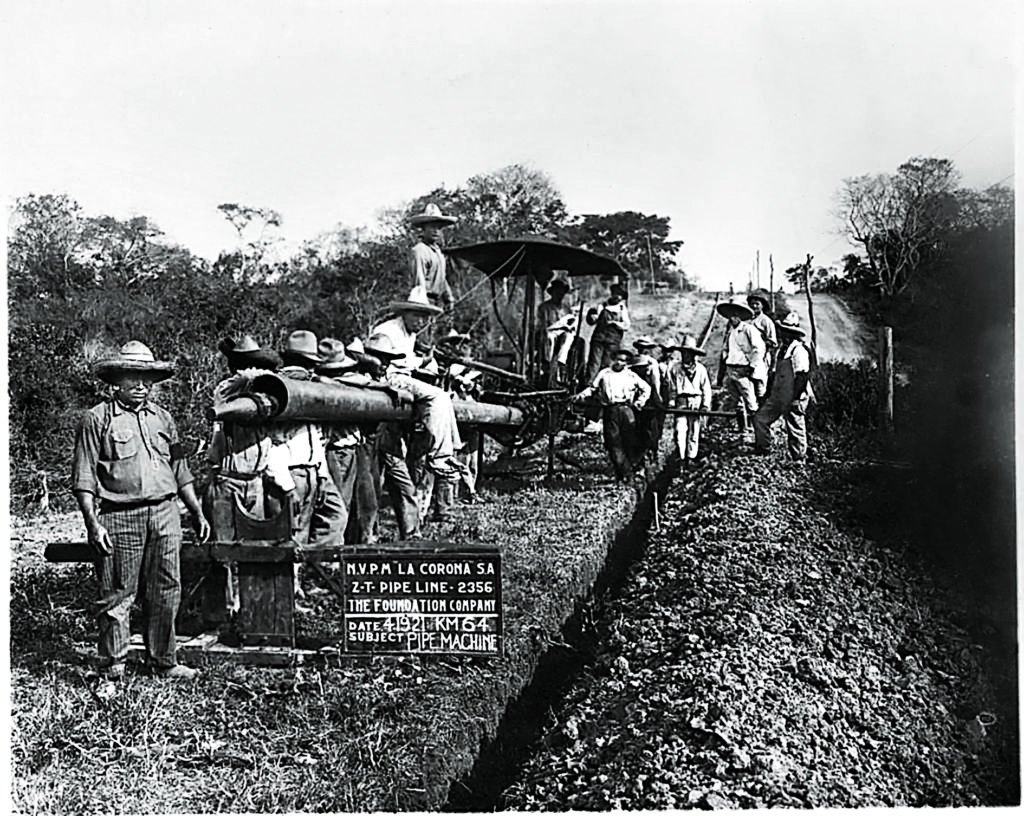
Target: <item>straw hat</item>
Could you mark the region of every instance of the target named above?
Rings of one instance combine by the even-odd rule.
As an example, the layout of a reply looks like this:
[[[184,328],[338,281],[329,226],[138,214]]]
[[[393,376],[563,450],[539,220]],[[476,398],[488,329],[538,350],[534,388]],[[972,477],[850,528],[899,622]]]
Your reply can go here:
[[[316,336],[313,332],[305,330],[296,330],[289,335],[281,352],[282,357],[295,358],[300,358],[308,362],[317,363],[322,362],[318,350],[318,342]]]
[[[355,337],[345,348],[348,353],[361,354],[365,354],[365,349],[362,341],[359,337]]]
[[[151,350],[140,341],[131,340],[120,347],[117,357],[99,361],[94,364],[93,369],[95,376],[107,383],[114,384],[120,375],[127,373],[146,373],[154,383],[167,379],[173,375],[174,367],[170,362],[156,360]]]
[[[649,335],[644,335],[633,341],[633,346],[638,349],[645,348],[654,348],[658,346],[658,343]]]
[[[776,322],[780,331],[785,331],[801,337],[806,334],[805,330],[800,326],[800,319],[798,313],[794,311],[789,311],[782,320]]]
[[[316,372],[327,374],[351,370],[357,366],[358,362],[347,355],[345,346],[341,341],[334,338],[323,338],[318,345],[318,350],[322,361],[316,368]]]
[[[730,317],[735,316],[741,320],[750,320],[753,316],[753,312],[749,307],[736,301],[731,300],[717,305],[716,310],[721,316],[727,319]]]
[[[416,286],[412,288],[407,299],[403,301],[394,301],[389,304],[389,310],[397,313],[410,312],[418,312],[430,315],[442,315],[443,309],[430,303],[425,286]]]
[[[386,362],[389,362],[406,356],[405,354],[397,351],[391,338],[384,334],[375,334],[368,339],[364,345],[364,352],[374,356]]]
[[[457,220],[455,217],[444,215],[436,204],[428,203],[422,213],[411,216],[408,220],[411,225],[416,226],[431,223],[441,223],[447,225],[455,224]]]
[[[771,308],[770,300],[770,296],[764,289],[756,289],[747,294],[747,303],[749,304],[753,301],[760,301],[762,305],[762,308],[765,312]]]
[[[230,366],[235,369],[255,368],[273,370],[279,368],[282,363],[280,356],[271,349],[262,349],[251,335],[245,335],[237,341],[233,338],[225,338],[218,344],[218,348],[226,357]]]
[[[706,354],[704,349],[697,345],[695,338],[691,335],[684,335],[681,344],[673,347],[681,352],[690,352],[694,354],[702,356]]]

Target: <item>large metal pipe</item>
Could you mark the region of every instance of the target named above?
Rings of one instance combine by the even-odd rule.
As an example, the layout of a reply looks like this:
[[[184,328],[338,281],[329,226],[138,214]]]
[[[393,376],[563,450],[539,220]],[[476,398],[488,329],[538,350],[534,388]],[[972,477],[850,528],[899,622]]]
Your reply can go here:
[[[250,385],[250,393],[213,406],[208,412],[209,419],[250,424],[269,421],[293,420],[331,422],[401,421],[413,418],[413,406],[408,404],[396,405],[390,393],[378,389],[366,388],[332,382],[317,382],[294,380],[275,374],[264,374],[255,378]],[[466,423],[515,427],[524,424],[526,416],[520,408],[464,400],[452,399],[456,420]]]

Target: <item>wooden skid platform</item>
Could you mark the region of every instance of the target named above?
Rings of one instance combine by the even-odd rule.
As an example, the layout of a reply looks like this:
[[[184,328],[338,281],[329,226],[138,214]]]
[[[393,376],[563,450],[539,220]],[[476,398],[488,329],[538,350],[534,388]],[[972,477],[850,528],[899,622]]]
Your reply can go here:
[[[340,665],[343,655],[337,646],[329,645],[316,649],[291,648],[284,646],[230,646],[219,642],[217,633],[205,633],[194,637],[181,636],[177,637],[177,653],[179,661],[188,664],[195,663],[198,659],[231,660],[250,665],[281,667],[304,665]],[[141,634],[132,634],[128,658],[131,662],[144,662],[145,650]],[[351,656],[345,655],[347,659],[351,660]]]

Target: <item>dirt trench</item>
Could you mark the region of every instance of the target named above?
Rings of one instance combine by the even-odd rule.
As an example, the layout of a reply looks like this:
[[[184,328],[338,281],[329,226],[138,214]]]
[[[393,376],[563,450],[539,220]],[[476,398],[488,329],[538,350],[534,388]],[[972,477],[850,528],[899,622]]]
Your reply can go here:
[[[551,649],[530,685],[505,715],[497,739],[484,749],[471,776],[452,786],[447,810],[518,810],[1011,805],[1019,802],[1015,660],[997,650],[965,597],[904,539],[865,536],[860,503],[874,474],[860,461],[820,457],[798,468],[777,455],[753,458],[724,433],[710,441],[704,468],[670,480],[671,465],[620,537],[597,592],[565,628],[565,643]],[[654,494],[661,498],[660,530],[649,529]]]

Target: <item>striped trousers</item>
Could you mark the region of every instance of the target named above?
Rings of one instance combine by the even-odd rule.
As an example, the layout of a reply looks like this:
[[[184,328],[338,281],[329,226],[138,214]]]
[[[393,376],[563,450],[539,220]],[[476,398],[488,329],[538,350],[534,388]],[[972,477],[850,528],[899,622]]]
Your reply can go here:
[[[144,619],[144,641],[148,660],[153,667],[163,669],[176,665],[175,619],[181,598],[180,567],[179,557],[182,540],[179,510],[175,499],[171,498],[157,503],[120,509],[108,506],[101,508],[98,520],[108,531],[113,547],[112,554],[97,562],[99,596],[95,607],[99,632],[98,652],[101,665],[108,666],[126,661],[130,640],[129,617],[134,598],[141,593]]]

